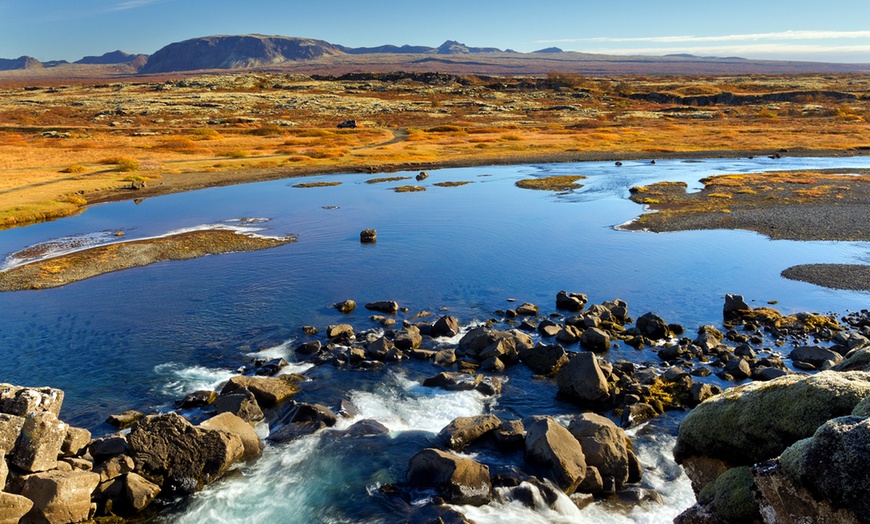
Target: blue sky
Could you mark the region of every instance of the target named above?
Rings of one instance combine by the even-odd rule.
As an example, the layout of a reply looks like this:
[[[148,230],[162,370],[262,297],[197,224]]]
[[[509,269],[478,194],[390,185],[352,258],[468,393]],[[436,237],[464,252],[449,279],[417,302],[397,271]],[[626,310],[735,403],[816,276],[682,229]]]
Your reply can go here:
[[[677,53],[771,59],[870,63],[870,0],[803,0],[732,0],[728,2],[657,0],[579,0],[479,1],[437,0],[429,3],[410,0],[304,0],[0,0],[0,59],[29,55],[42,60],[73,60],[118,49],[132,53],[151,53],[170,43],[200,36],[253,33],[311,37],[353,47],[401,44],[437,46],[449,39],[473,46],[508,48],[524,52],[555,46],[568,50],[598,53],[663,55]]]

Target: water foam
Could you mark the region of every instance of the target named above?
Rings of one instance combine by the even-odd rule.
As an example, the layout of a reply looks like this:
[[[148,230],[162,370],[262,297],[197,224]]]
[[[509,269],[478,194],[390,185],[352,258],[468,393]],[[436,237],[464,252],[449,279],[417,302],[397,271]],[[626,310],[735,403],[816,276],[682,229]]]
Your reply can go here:
[[[161,390],[166,396],[178,398],[192,392],[202,390],[214,390],[223,383],[239,373],[235,371],[223,369],[208,368],[203,366],[196,366],[186,367],[176,363],[164,363],[155,367],[154,372],[165,380]]]

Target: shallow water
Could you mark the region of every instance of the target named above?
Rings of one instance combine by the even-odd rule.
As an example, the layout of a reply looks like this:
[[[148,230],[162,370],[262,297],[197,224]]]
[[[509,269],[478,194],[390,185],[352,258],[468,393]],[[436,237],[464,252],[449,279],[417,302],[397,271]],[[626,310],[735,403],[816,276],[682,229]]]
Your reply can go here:
[[[96,206],[73,218],[0,232],[0,257],[42,243],[71,238],[102,242],[121,229],[127,241],[210,224],[257,226],[267,234],[295,234],[299,242],[264,251],[211,256],[185,262],[166,262],[97,277],[58,289],[0,294],[0,349],[4,353],[0,382],[59,387],[67,393],[61,418],[100,434],[110,430],[103,422],[108,415],[128,409],[166,410],[187,392],[219,385],[253,357],[292,356],[292,347],[304,338],[299,328],[347,321],[361,328],[374,327],[362,306],[347,316],[329,306],[348,297],[360,303],[394,299],[414,312],[444,308],[465,323],[493,318],[496,310],[511,307],[508,298],[536,303],[550,313],[559,289],[587,293],[592,304],[617,298],[627,300],[632,317],[651,311],[691,329],[703,324],[720,324],[724,293],[739,293],[758,304],[777,299],[783,311],[843,312],[867,307],[869,293],[831,290],[780,278],[781,269],[803,263],[868,263],[870,252],[867,242],[775,242],[755,233],[740,231],[696,231],[662,234],[620,231],[613,228],[641,214],[642,208],[627,200],[629,187],[664,180],[683,180],[695,191],[705,175],[783,169],[870,167],[870,157],[813,159],[805,158],[641,162],[554,164],[447,169],[430,172],[426,192],[397,194],[387,189],[394,184],[365,184],[368,175],[331,175],[305,181],[339,180],[342,186],[306,189],[292,188],[298,179],[258,183]],[[412,364],[378,373],[349,373],[329,367],[294,367],[312,377],[299,398],[336,407],[341,400],[352,400],[366,416],[379,419],[394,432],[389,442],[353,443],[376,457],[361,465],[346,443],[319,436],[268,449],[262,461],[238,474],[255,482],[230,479],[200,495],[172,519],[265,522],[389,522],[399,510],[377,495],[376,485],[400,479],[409,456],[453,417],[486,411],[509,417],[570,413],[573,407],[553,401],[553,384],[533,380],[520,366],[510,371],[504,394],[493,402],[467,394],[443,398],[414,384],[434,372],[430,364]],[[534,513],[513,506],[463,510],[479,522],[536,521],[601,521],[600,510],[612,522],[662,522],[692,501],[678,467],[665,461],[676,427],[665,420],[640,444],[645,466],[656,464],[662,480],[649,485],[670,496],[665,507],[637,509],[627,514],[599,504],[577,515]],[[524,177],[575,173],[586,176],[583,189],[564,194],[517,189],[513,183]],[[653,354],[622,347],[611,350],[611,359],[654,360]],[[376,245],[360,245],[359,230],[377,228]],[[443,189],[432,183],[461,179],[473,184]]]

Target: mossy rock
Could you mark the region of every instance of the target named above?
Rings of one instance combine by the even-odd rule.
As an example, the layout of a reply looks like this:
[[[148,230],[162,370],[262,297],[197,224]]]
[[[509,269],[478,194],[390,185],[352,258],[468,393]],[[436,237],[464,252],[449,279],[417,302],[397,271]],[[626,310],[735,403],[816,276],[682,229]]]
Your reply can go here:
[[[758,506],[753,492],[754,480],[751,467],[744,466],[730,469],[721,475],[702,490],[698,497],[698,501],[706,507],[712,503],[716,516],[723,522],[729,524],[740,524],[757,522],[761,520]]]
[[[799,440],[813,435],[818,427],[830,419],[851,414],[856,405],[870,394],[870,373],[824,371],[813,376],[789,375],[767,382],[757,382],[730,389],[702,403],[689,413],[680,425],[678,439],[673,453],[677,461],[696,455],[715,457],[736,465],[749,465],[779,456],[787,447]]]

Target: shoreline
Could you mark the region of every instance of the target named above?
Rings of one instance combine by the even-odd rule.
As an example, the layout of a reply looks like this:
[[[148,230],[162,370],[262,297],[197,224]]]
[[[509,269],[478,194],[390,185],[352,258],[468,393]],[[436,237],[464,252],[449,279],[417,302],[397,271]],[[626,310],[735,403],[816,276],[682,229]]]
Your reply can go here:
[[[629,152],[617,153],[601,151],[579,153],[575,152],[549,153],[538,155],[521,155],[498,159],[488,158],[473,158],[457,159],[434,162],[417,162],[370,165],[284,167],[252,168],[211,172],[197,172],[165,175],[155,185],[147,185],[140,189],[122,188],[99,191],[86,195],[88,201],[84,208],[89,205],[151,197],[215,187],[220,187],[284,179],[337,174],[371,174],[392,173],[400,171],[429,170],[470,167],[515,165],[531,163],[560,163],[622,161],[626,160],[738,158],[772,154],[776,151],[742,150],[708,150],[704,151],[666,152]],[[799,157],[839,157],[866,156],[870,152],[861,150],[843,150],[822,149],[789,151],[784,155]]]

